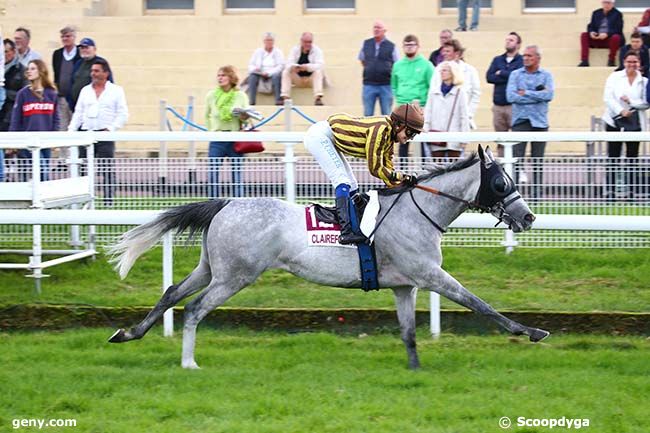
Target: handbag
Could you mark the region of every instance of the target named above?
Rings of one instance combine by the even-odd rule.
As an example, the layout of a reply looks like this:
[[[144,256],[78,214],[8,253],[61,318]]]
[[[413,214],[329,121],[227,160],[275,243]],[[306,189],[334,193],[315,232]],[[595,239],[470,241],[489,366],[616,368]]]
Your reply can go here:
[[[615,126],[620,130],[625,131],[630,131],[637,132],[641,131],[640,121],[639,116],[639,112],[633,109],[631,115],[627,117],[620,116],[616,116],[614,119]]]
[[[429,132],[448,132],[450,127],[453,115],[460,91],[458,91],[455,96],[454,100],[447,124],[446,131],[432,130]],[[435,146],[444,147],[448,144],[445,142],[429,142],[428,145],[431,146]]]
[[[259,141],[235,141],[234,144],[234,151],[241,154],[250,153],[256,153],[263,152],[265,149],[263,143]],[[245,130],[241,132],[257,132],[257,130],[249,129],[251,130]]]

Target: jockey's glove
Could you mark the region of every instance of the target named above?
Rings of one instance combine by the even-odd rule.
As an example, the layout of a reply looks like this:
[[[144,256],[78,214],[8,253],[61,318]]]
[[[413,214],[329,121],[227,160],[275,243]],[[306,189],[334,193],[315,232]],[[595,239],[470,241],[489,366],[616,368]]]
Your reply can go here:
[[[417,178],[415,175],[403,174],[402,177],[402,183],[409,186],[415,186],[417,183]]]

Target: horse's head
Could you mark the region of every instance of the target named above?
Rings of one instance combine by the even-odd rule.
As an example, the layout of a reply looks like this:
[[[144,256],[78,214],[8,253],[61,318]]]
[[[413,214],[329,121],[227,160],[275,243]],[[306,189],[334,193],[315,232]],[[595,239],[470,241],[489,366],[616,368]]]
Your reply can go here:
[[[488,211],[515,232],[522,232],[530,229],[535,217],[524,200],[520,195],[513,180],[495,160],[488,146],[485,150],[479,144],[478,151],[481,162],[481,183],[477,194],[476,203],[483,209]]]

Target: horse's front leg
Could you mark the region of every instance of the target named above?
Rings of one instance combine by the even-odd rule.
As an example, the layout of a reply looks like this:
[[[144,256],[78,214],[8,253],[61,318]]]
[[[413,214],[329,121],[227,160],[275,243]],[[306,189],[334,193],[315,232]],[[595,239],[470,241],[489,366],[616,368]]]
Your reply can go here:
[[[544,330],[525,326],[504,316],[498,312],[488,304],[465,288],[454,278],[440,267],[436,267],[426,288],[436,292],[457,303],[468,308],[477,313],[487,316],[509,332],[515,335],[528,335],[531,342],[538,342],[548,337],[550,333]]]
[[[396,299],[397,313],[401,331],[401,337],[406,349],[408,357],[408,365],[410,369],[418,369],[420,365],[417,352],[416,343],[416,326],[415,307],[417,288],[395,288],[393,291]]]

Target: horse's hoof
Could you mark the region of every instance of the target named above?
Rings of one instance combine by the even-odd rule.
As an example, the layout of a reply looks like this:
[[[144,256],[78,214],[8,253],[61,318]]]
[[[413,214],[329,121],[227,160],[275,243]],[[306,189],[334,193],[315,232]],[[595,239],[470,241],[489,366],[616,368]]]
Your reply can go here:
[[[125,329],[119,329],[109,338],[108,342],[113,343],[120,343],[125,342],[130,340],[127,338]]]
[[[419,362],[417,363],[409,363],[408,368],[411,370],[416,371],[420,370],[420,366]]]
[[[544,330],[533,328],[531,333],[530,334],[529,338],[531,342],[539,342],[543,340],[549,336],[550,334],[549,332]]]
[[[199,370],[200,368],[196,362],[192,361],[193,362],[186,363],[182,363],[182,368],[192,370]]]

